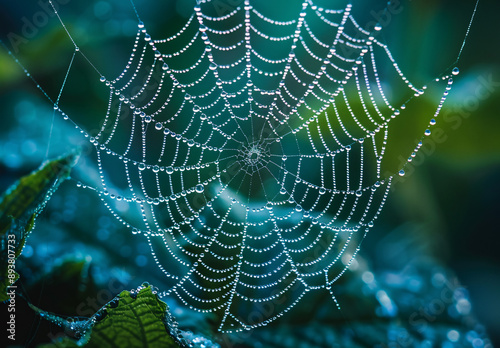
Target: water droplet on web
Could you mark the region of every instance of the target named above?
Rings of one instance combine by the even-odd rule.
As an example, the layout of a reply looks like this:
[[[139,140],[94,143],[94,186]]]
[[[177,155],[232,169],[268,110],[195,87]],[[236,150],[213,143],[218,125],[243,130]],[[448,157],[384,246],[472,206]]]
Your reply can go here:
[[[428,128],[427,131],[426,129],[424,133],[426,137],[427,136],[431,135],[431,132]]]
[[[398,172],[399,176],[404,176],[405,175],[405,171],[402,169]]]
[[[459,72],[460,72],[458,67],[454,67],[456,68],[453,68],[452,73],[452,75],[456,75],[455,76],[459,74]]]
[[[348,59],[349,66],[358,63],[352,69],[342,70],[339,75],[336,59],[342,57],[342,52],[336,53],[337,49],[342,49],[343,45],[333,45],[329,50],[315,49],[316,45],[304,48],[311,55],[316,54],[321,65],[313,69],[320,74],[311,79],[298,71],[295,66],[300,62],[301,49],[297,51],[303,39],[305,25],[313,24],[318,18],[309,16],[309,8],[321,15],[326,14],[326,9],[312,4],[312,1],[303,0],[303,11],[291,23],[299,24],[291,34],[287,50],[291,47],[291,51],[283,52],[283,59],[273,72],[263,64],[256,65],[252,55],[254,44],[251,39],[252,30],[259,30],[259,20],[253,21],[254,13],[247,13],[245,20],[241,15],[229,20],[231,27],[224,27],[226,21],[221,19],[219,25],[207,28],[203,23],[207,19],[201,11],[200,4],[207,1],[196,1],[194,23],[199,22],[197,41],[201,46],[198,52],[186,51],[191,45],[190,39],[191,33],[182,29],[178,34],[179,40],[175,40],[174,49],[177,53],[173,55],[165,52],[172,52],[167,47],[163,53],[163,44],[171,40],[153,40],[144,27],[144,22],[132,23],[139,27],[137,40],[133,49],[133,58],[125,66],[122,77],[112,81],[106,81],[105,77],[98,74],[97,78],[108,86],[113,102],[119,98],[119,105],[114,104],[105,117],[109,119],[109,134],[103,134],[91,140],[98,149],[111,155],[110,148],[121,150],[115,154],[125,165],[125,172],[131,191],[123,200],[127,203],[117,204],[118,210],[112,207],[113,215],[120,219],[120,210],[128,210],[130,205],[136,204],[133,210],[142,213],[145,224],[162,214],[160,226],[155,227],[152,221],[150,227],[140,224],[147,236],[160,236],[164,233],[186,233],[189,227],[191,231],[202,236],[209,236],[214,238],[208,243],[193,249],[193,258],[185,261],[178,259],[184,266],[197,268],[202,279],[207,268],[203,267],[204,258],[203,247],[206,254],[221,261],[233,260],[241,266],[245,261],[252,262],[247,252],[225,258],[215,253],[208,254],[211,243],[217,243],[222,241],[230,247],[243,251],[247,242],[239,238],[220,238],[234,224],[236,231],[235,236],[255,222],[255,228],[244,233],[250,236],[257,232],[270,233],[275,231],[272,243],[276,240],[275,236],[287,232],[288,224],[298,225],[311,222],[315,230],[324,229],[321,233],[337,232],[342,229],[348,232],[366,229],[373,226],[375,208],[368,207],[371,204],[379,204],[380,199],[372,199],[380,186],[388,188],[390,181],[399,175],[404,176],[404,170],[397,171],[383,182],[381,178],[389,176],[382,172],[381,165],[388,142],[388,130],[387,123],[391,117],[405,121],[404,105],[396,109],[388,93],[387,99],[371,98],[373,106],[382,105],[384,100],[387,106],[380,110],[379,115],[383,121],[367,128],[364,135],[348,135],[348,139],[340,138],[335,150],[321,147],[310,150],[308,144],[309,126],[318,126],[318,139],[326,135],[329,142],[337,129],[328,130],[322,115],[326,112],[327,106],[314,106],[309,114],[304,108],[308,106],[302,98],[299,103],[276,103],[271,100],[288,100],[288,95],[297,93],[298,98],[305,97],[300,93],[302,88],[290,90],[289,82],[290,78],[285,79],[283,73],[296,75],[295,80],[308,93],[314,90],[322,96],[321,90],[336,98],[344,93],[344,87],[365,91],[364,84],[381,92],[387,86],[375,83],[385,78],[381,69],[378,75],[374,68],[374,55],[378,59],[378,50],[371,49],[377,44],[376,37],[382,29],[387,29],[382,24],[373,22],[368,29],[372,32],[360,31],[355,27],[349,28],[348,32],[364,34],[356,36],[356,54]],[[216,36],[229,37],[234,31],[232,25],[236,25],[241,20],[239,28],[246,29],[242,43],[246,53],[238,59],[233,59],[233,53],[218,49],[210,40]],[[329,219],[338,208],[338,204],[331,204],[327,201],[338,196],[364,202],[356,206],[347,207],[342,205],[339,209],[351,210],[352,224],[341,228]],[[267,118],[267,111],[274,120],[268,120],[271,132],[246,139],[242,138],[248,131],[246,123],[251,123],[257,117]],[[236,179],[230,185],[225,178],[229,171],[232,167],[227,165],[233,157],[246,166],[240,170],[252,178],[246,180],[240,188]],[[276,268],[277,263],[267,263],[263,274],[276,274],[275,279],[269,286],[278,286],[281,277]],[[187,58],[186,65],[181,67],[187,74],[178,74],[180,67],[170,68],[168,64],[173,56],[181,60]],[[193,289],[198,296],[211,291],[204,284],[193,277]],[[114,115],[122,116],[117,110],[121,106],[134,117],[128,120],[118,116],[116,123],[116,137],[113,128]],[[355,170],[359,162],[363,170],[368,169],[367,162],[371,163],[374,159],[377,165],[370,168],[374,172],[366,176],[374,179],[365,180],[365,172],[360,173]],[[231,305],[232,295],[221,299],[217,304],[226,301],[226,313],[234,315],[237,305]],[[258,82],[260,77],[253,72],[272,78],[272,88],[268,89]],[[105,187],[89,187],[103,196],[110,196],[118,201],[121,197],[107,192]],[[340,18],[329,16],[339,33],[344,32],[344,22],[339,22]],[[235,79],[236,75],[223,73],[229,68],[234,71],[240,63],[244,70],[241,76]],[[320,76],[328,73],[339,78],[333,89],[330,82]],[[451,77],[458,74],[458,69],[452,66],[442,79],[444,83]],[[336,179],[339,174],[343,179],[347,171],[349,186],[337,185]],[[411,91],[416,89],[405,76],[401,76],[403,86]],[[308,240],[297,240],[297,250],[305,256],[308,248],[300,249]],[[198,83],[198,71],[191,73],[191,69],[201,70],[207,77],[203,82],[199,80],[199,87],[193,85]],[[211,216],[216,216],[223,224],[219,227],[214,226],[212,230],[207,225],[212,225]],[[251,11],[250,0],[245,0],[243,5],[239,6],[235,13],[243,9]],[[117,137],[129,137],[129,145],[126,150],[114,144],[126,143],[126,138],[114,141]],[[431,119],[427,124],[425,134],[429,135],[435,120]],[[238,276],[242,271],[239,266],[232,269],[236,276],[234,283],[239,282]],[[141,46],[146,46],[147,52],[146,60],[142,63]],[[209,272],[217,280],[227,276],[223,273]],[[245,271],[259,275],[261,271],[245,266]],[[263,247],[256,251],[264,254],[267,241],[261,238],[259,233]],[[253,146],[260,148],[245,157],[244,153]],[[210,191],[209,186],[213,189],[214,197],[205,200],[205,195]],[[357,111],[353,110],[347,128],[351,128],[350,122],[357,123],[353,119]],[[236,286],[231,286],[232,290],[226,287],[227,293],[237,294]],[[167,210],[148,206],[161,204],[169,207]],[[177,119],[161,117],[170,113],[178,115]],[[163,149],[151,145],[157,138],[159,146],[163,143]],[[366,101],[373,96],[369,93],[365,96],[361,96],[362,101]],[[128,126],[129,121],[136,122],[131,132]],[[256,216],[247,221],[244,212]],[[297,116],[302,120],[301,125],[291,119]],[[246,197],[246,190],[250,185],[252,195]],[[346,166],[337,166],[337,161],[346,161]],[[183,291],[189,296],[193,294],[188,287]],[[316,263],[316,268],[324,266],[327,262]],[[144,92],[133,92],[136,87],[141,87]],[[101,156],[103,164],[111,156]],[[144,233],[139,228],[134,228],[133,233]],[[148,69],[151,73],[152,79],[146,80]],[[299,280],[303,280],[302,275],[294,269]],[[280,292],[277,296],[278,300],[283,298],[284,292]],[[276,36],[281,36],[282,30],[276,29]],[[425,90],[425,86],[415,94],[420,95]],[[308,173],[317,170],[313,179]],[[102,166],[101,175],[106,178],[105,170]],[[269,18],[269,23],[278,28],[273,20]],[[184,203],[188,204],[189,212],[183,213],[186,207]],[[390,59],[394,66],[399,71],[396,62]],[[259,200],[254,200],[253,192],[257,194]],[[292,259],[288,258],[288,262],[294,268]],[[172,91],[172,98],[168,97],[168,90]],[[367,208],[364,215],[362,213],[366,202]],[[124,132],[123,121],[128,122]],[[131,223],[125,223],[128,228],[132,229]],[[87,143],[91,135],[85,134]],[[355,176],[359,177],[359,181],[350,178]],[[323,204],[311,204],[315,200]],[[215,303],[207,302],[207,308]],[[290,162],[283,153],[288,153]],[[190,308],[198,307],[187,303]],[[179,288],[183,287],[182,282],[178,283]],[[346,94],[345,97],[350,100],[351,96]],[[268,170],[273,180],[268,178]],[[271,185],[267,191],[267,181]],[[183,105],[178,106],[179,98]],[[274,50],[272,44],[268,50]],[[349,111],[345,117],[349,120]],[[248,327],[256,326],[252,322]],[[181,80],[179,75],[186,75]],[[421,142],[414,151],[421,147]],[[350,3],[346,9],[349,13]],[[156,184],[158,192],[153,189]],[[175,251],[172,256],[177,259]],[[264,61],[273,62],[269,58]],[[162,229],[164,220],[166,227]],[[304,283],[305,289],[310,287]],[[409,158],[415,157],[415,152]],[[365,144],[373,142],[373,150],[371,144]],[[400,111],[404,114],[399,117]],[[124,81],[129,79],[132,83]],[[235,213],[229,214],[233,209]],[[268,101],[265,96],[270,96]],[[147,110],[148,115],[142,110]],[[296,149],[293,142],[297,143]]]

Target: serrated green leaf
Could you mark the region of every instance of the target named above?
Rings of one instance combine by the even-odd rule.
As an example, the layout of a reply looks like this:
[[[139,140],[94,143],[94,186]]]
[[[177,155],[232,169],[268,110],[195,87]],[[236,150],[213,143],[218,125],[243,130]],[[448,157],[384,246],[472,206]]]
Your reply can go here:
[[[13,266],[9,268],[9,260],[12,266],[23,248],[27,238],[34,225],[36,217],[42,210],[52,194],[57,189],[61,182],[68,178],[71,169],[79,158],[79,153],[73,152],[65,156],[42,165],[40,169],[22,178],[8,189],[0,198],[0,302],[8,299],[6,290],[8,286],[12,286],[19,277]]]
[[[169,307],[162,301],[158,299],[150,286],[140,290],[135,299],[129,291],[124,291],[114,300],[109,303],[105,308],[106,313],[104,317],[95,323],[91,329],[86,328],[91,326],[92,319],[84,323],[77,324],[79,328],[84,328],[85,332],[76,332],[75,336],[83,337],[77,341],[68,337],[64,337],[53,343],[42,346],[38,348],[61,347],[79,347],[117,348],[126,347],[181,347],[169,334],[166,325],[166,315]],[[34,308],[42,317],[55,323],[67,330],[73,323]]]
[[[166,330],[164,322],[167,306],[164,302],[158,299],[152,292],[151,287],[140,289],[136,299],[132,298],[130,292],[124,290],[119,296],[119,300],[117,308],[110,308],[110,305],[107,306],[108,315],[98,322],[94,328],[89,342],[87,347],[169,347],[179,347],[172,337],[169,336]]]

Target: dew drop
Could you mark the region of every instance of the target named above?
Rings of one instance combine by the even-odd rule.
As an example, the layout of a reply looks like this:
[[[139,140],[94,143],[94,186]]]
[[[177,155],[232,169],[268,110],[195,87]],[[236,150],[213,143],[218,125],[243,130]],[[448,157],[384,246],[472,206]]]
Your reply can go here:
[[[157,122],[155,125],[155,129],[157,130],[161,130],[163,126],[161,122]]]
[[[165,168],[167,174],[172,174],[174,171],[173,167],[171,166],[169,166]]]
[[[453,67],[452,74],[452,75],[456,75],[455,76],[459,74],[459,69],[460,68],[456,67],[454,69]]]
[[[326,189],[323,187],[322,186],[319,190],[319,194],[322,195],[326,193]]]
[[[363,193],[362,190],[357,190],[355,193],[355,194],[357,197],[361,197]]]
[[[197,186],[196,184],[195,191],[198,193],[203,193],[204,189],[204,186],[202,184],[198,184]]]
[[[405,175],[405,171],[402,169],[398,172],[399,176],[404,176]]]
[[[424,134],[426,135],[424,136],[428,136],[432,133],[431,132],[428,128],[427,130],[425,130]]]

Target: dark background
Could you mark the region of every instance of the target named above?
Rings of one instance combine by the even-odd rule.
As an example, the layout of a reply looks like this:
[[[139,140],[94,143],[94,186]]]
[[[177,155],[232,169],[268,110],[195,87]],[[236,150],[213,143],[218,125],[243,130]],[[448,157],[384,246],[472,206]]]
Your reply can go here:
[[[459,64],[460,73],[438,123],[445,135],[439,140],[430,139],[403,179],[396,183],[378,224],[362,244],[367,255],[384,246],[385,240],[397,238],[402,229],[426,240],[427,252],[455,271],[471,297],[473,310],[496,344],[500,344],[500,242],[498,222],[500,211],[500,114],[500,54],[498,17],[500,2],[481,1]],[[464,37],[475,2],[445,0],[401,1],[402,13],[387,20],[382,39],[388,43],[396,60],[412,81],[425,83],[449,68],[456,58]],[[52,107],[2,48],[0,52],[0,186],[3,190],[18,177],[36,168],[45,157],[52,120]],[[143,242],[122,231],[92,196],[83,199],[75,193],[74,181],[70,181],[48,206],[49,210],[40,217],[42,229],[57,226],[70,226],[72,233],[82,237],[77,244],[62,237],[65,253],[84,255],[93,253],[94,261],[119,265],[115,270],[125,269],[130,279],[129,287],[136,282],[136,274],[147,267],[153,278],[159,276]],[[0,15],[0,37],[51,96],[56,97],[71,57],[72,47],[55,17],[50,17],[45,24],[26,29],[26,22],[43,24],[43,16],[35,18],[44,7],[34,2],[29,4],[2,0]],[[129,53],[137,21],[128,1],[87,1],[71,0],[59,10],[62,17],[82,49],[99,70],[110,76],[120,72]],[[101,93],[92,70],[74,71],[62,98],[79,118],[83,116],[89,123],[98,122],[106,94]],[[167,36],[175,32],[190,13],[193,1],[137,2],[137,9],[152,31]],[[67,124],[57,119],[54,123],[49,149],[50,156],[57,156],[74,147],[86,143]],[[26,259],[58,252],[42,236],[29,239],[33,246],[24,251]],[[83,210],[96,210],[82,221],[78,220]],[[124,245],[118,252],[110,245],[111,238],[116,245]],[[22,36],[22,41],[13,41],[12,33]],[[83,162],[79,173],[86,170]],[[96,255],[92,248],[101,250]]]

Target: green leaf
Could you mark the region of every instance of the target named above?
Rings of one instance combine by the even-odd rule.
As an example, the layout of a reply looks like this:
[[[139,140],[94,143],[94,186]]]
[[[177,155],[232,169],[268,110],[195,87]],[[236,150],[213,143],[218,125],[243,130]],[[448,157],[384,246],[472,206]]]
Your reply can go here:
[[[8,300],[7,288],[15,283],[19,276],[15,269],[15,261],[21,253],[27,237],[34,226],[36,217],[42,210],[52,194],[57,189],[61,182],[68,178],[71,169],[78,159],[79,153],[75,151],[65,156],[47,163],[33,173],[22,178],[8,189],[0,198],[0,301]]]
[[[169,333],[170,330],[175,330],[175,326],[171,327],[168,323],[170,322],[170,316],[167,305],[152,292],[152,286],[140,289],[136,296],[128,291],[124,291],[89,320],[85,322],[68,321],[39,310],[32,306],[42,317],[64,328],[67,332],[72,330],[75,337],[82,337],[78,341],[69,337],[65,337],[51,344],[44,345],[39,348],[60,347],[97,347],[101,348],[112,347],[181,347]]]

